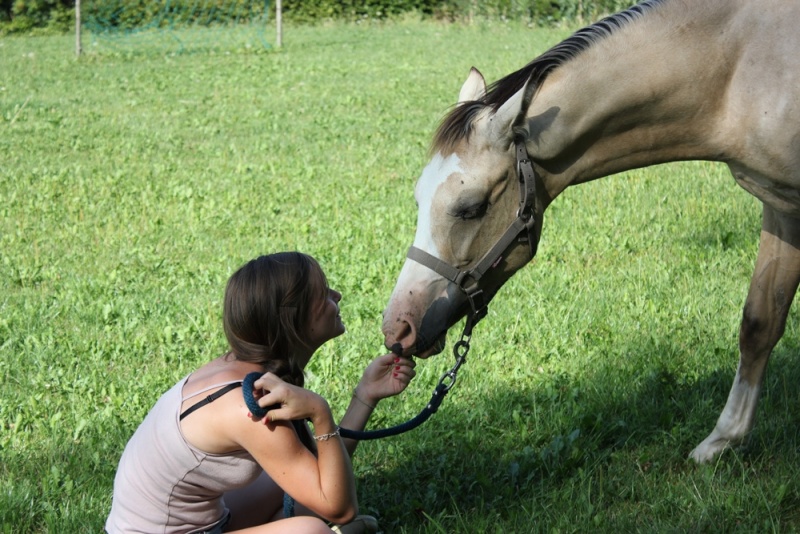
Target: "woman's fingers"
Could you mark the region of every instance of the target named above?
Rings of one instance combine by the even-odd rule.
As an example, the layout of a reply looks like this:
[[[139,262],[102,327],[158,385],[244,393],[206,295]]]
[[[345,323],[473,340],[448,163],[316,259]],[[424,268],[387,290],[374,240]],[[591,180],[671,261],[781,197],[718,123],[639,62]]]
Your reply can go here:
[[[262,416],[264,421],[267,422],[278,420],[274,412],[282,407],[286,396],[286,383],[277,376],[272,373],[266,373],[253,382],[254,391],[253,396],[260,407],[267,410],[266,415]],[[261,417],[254,417],[257,421]]]
[[[394,377],[404,376],[409,378],[409,380],[415,376],[414,368],[416,364],[413,360],[401,357],[396,357],[393,362],[393,366],[392,372]]]
[[[415,375],[415,370],[414,372],[413,369],[403,370],[395,372],[393,376],[394,380],[399,383],[401,389],[405,389],[409,384]]]
[[[274,405],[280,406],[286,404],[289,399],[296,395],[296,391],[301,389],[286,383],[277,376],[272,373],[267,373],[254,382],[254,386],[262,391],[257,398],[258,404],[262,407],[270,407]]]
[[[270,391],[278,384],[284,384],[286,383],[276,375],[270,372],[264,374],[254,382],[254,386],[259,389]]]
[[[253,393],[258,405],[268,410],[263,419],[264,423],[312,418],[329,409],[325,400],[317,394],[311,391],[285,382],[272,373],[267,373],[254,382],[254,387],[259,388]]]
[[[416,376],[416,372],[413,368],[404,366],[398,366],[393,373],[397,377],[404,377],[410,380]]]

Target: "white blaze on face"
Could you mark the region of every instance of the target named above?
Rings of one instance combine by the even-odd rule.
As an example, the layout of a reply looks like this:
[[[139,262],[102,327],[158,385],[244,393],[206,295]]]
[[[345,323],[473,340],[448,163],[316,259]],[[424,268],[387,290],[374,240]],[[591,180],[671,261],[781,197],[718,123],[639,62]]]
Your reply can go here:
[[[430,269],[412,260],[406,259],[399,276],[385,313],[384,322],[384,333],[391,334],[397,321],[413,321],[417,328],[427,307],[446,287],[447,283],[441,276]],[[434,197],[442,184],[454,173],[462,173],[461,162],[456,153],[443,158],[438,152],[425,168],[416,185],[415,196],[418,206],[418,216],[416,233],[413,245],[418,248],[440,258],[441,254],[434,241],[431,229],[433,216],[432,211]]]
[[[416,186],[415,195],[418,206],[418,219],[414,245],[419,248],[437,257],[441,257],[433,239],[431,226],[432,222],[432,207],[434,196],[441,185],[453,174],[463,172],[460,166],[460,158],[454,153],[444,158],[438,152],[425,168]]]

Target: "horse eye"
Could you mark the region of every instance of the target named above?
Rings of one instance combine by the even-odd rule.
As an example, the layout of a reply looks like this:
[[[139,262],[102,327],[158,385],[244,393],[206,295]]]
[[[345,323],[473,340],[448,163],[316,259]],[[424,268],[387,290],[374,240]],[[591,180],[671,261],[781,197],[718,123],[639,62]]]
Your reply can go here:
[[[479,204],[460,209],[455,216],[463,220],[470,220],[479,219],[483,217],[486,213],[489,206],[489,202],[484,202]]]

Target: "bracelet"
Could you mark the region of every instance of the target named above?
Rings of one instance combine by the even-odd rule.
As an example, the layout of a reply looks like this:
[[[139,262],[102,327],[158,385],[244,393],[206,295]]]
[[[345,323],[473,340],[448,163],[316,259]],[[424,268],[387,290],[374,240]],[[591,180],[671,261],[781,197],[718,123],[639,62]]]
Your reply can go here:
[[[324,434],[318,436],[314,436],[314,440],[319,441],[326,441],[335,436],[340,436],[340,428],[337,426],[335,431],[330,433]]]
[[[352,395],[355,399],[365,406],[373,410],[376,408],[376,407],[369,404],[362,400],[357,394],[355,389],[354,388]]]

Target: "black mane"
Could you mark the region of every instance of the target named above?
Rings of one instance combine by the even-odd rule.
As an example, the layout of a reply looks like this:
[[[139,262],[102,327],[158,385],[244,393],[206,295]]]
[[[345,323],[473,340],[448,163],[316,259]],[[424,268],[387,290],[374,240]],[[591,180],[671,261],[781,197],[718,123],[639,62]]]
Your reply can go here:
[[[460,103],[445,116],[433,139],[431,151],[452,152],[459,141],[470,136],[474,119],[483,109],[490,108],[495,112],[518,91],[525,88],[524,107],[528,105],[537,89],[550,73],[556,68],[590,47],[596,42],[608,36],[665,0],[647,0],[626,10],[610,16],[579,30],[532,61],[522,68],[496,81],[489,86],[485,95],[478,100]]]

